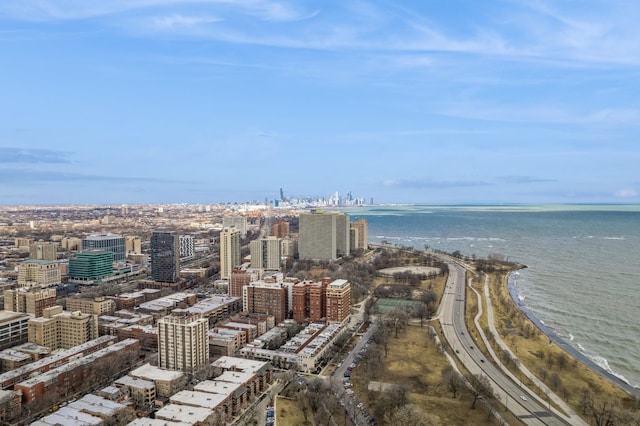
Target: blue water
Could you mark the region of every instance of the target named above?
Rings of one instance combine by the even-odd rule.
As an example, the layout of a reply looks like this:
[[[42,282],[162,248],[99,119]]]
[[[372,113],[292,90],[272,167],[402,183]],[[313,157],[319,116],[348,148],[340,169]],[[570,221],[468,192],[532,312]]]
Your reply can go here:
[[[640,386],[640,354],[638,343],[640,335],[640,206],[459,206],[447,207],[425,206],[382,206],[343,210],[355,218],[368,218],[370,243],[386,242],[424,249],[426,244],[430,248],[482,257],[499,253],[510,260],[527,265],[517,278],[517,291],[521,300],[546,325],[600,366],[635,386]]]

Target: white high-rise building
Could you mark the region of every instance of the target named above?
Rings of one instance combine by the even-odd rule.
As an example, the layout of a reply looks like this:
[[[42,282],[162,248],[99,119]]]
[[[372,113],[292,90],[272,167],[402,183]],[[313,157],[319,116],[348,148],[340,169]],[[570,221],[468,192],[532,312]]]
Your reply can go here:
[[[241,264],[240,253],[240,231],[234,227],[229,228],[224,228],[220,234],[220,279],[228,279],[235,266],[239,266]]]
[[[281,254],[281,239],[271,236],[258,240],[250,241],[251,268],[273,270],[280,270]]]
[[[209,362],[208,327],[208,320],[197,315],[181,315],[174,312],[172,315],[166,316],[158,320],[158,366],[165,369],[193,373]]]
[[[180,259],[189,259],[195,257],[195,244],[193,236],[187,235],[179,235],[180,247]]]

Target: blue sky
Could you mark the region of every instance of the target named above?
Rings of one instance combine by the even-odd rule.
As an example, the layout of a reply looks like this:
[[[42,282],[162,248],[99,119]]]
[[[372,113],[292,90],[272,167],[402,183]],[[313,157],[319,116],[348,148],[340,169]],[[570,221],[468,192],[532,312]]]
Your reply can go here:
[[[636,0],[375,1],[167,0],[23,0],[0,2],[0,204],[226,202],[275,199],[281,186],[287,195],[324,195],[349,192],[382,203],[539,203],[640,202],[640,3]]]

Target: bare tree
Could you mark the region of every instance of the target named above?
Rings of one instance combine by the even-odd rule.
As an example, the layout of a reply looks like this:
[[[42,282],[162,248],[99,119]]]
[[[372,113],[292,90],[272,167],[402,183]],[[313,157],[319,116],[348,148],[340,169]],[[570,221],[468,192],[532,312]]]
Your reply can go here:
[[[447,389],[447,390],[453,394],[453,398],[456,398],[458,393],[464,386],[464,380],[461,374],[454,370],[452,366],[448,365],[443,368],[441,373],[442,375],[443,384]]]
[[[466,378],[470,386],[467,389],[472,398],[472,402],[471,409],[475,409],[476,404],[478,400],[483,399],[490,400],[494,399],[494,395],[492,387],[489,380],[487,376],[483,375],[471,375]]]
[[[408,315],[406,311],[400,308],[396,308],[390,312],[385,316],[385,322],[389,327],[394,329],[396,338],[398,337],[398,333],[400,329],[404,328],[408,321]]]

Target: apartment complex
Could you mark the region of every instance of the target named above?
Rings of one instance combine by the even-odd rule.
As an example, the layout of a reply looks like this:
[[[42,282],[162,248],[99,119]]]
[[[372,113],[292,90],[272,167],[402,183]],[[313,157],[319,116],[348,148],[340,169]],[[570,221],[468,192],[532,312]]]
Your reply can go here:
[[[182,259],[189,259],[195,257],[195,245],[193,236],[189,235],[179,235],[180,257]]]
[[[209,353],[207,331],[208,333],[208,320],[197,315],[179,314],[174,310],[174,314],[163,317],[158,322],[158,366],[167,369],[193,373],[209,361]]]
[[[277,238],[285,238],[289,236],[290,228],[290,226],[288,222],[284,220],[278,220],[272,227],[272,233],[271,231],[272,236],[276,237]]]
[[[60,266],[57,262],[46,260],[27,260],[18,265],[18,286],[27,287],[37,286],[44,287],[61,283],[61,271]]]
[[[302,213],[299,217],[299,254],[301,259],[323,260],[327,260],[331,261],[335,260],[340,256],[350,254],[350,247],[349,216],[343,213],[333,212],[324,212],[319,210],[315,210],[308,213]]]
[[[222,224],[223,228],[229,228],[233,227],[237,229],[240,233],[241,238],[245,238],[247,231],[247,218],[243,216],[224,216],[222,219]]]
[[[126,258],[126,247],[125,238],[119,235],[108,233],[103,234],[93,234],[82,240],[82,251],[98,249],[97,250],[109,251],[113,253],[113,262],[124,262]]]
[[[68,311],[79,311],[86,314],[98,315],[113,314],[116,309],[116,302],[111,299],[107,299],[103,297],[97,297],[93,299],[84,299],[80,297],[71,297],[67,299],[66,306]]]
[[[4,290],[4,308],[6,311],[27,313],[37,317],[42,317],[44,309],[56,305],[56,290],[53,288],[44,289],[34,288],[19,288],[15,289]]]
[[[141,238],[137,236],[128,236],[126,237],[125,238],[125,249],[127,254],[140,254],[142,253],[142,249]]]
[[[44,317],[33,318],[28,321],[28,338],[29,342],[50,348],[53,350],[60,349],[66,349],[83,344],[98,337],[98,323],[96,315],[85,314],[78,311],[73,312],[63,311],[62,306],[55,306],[44,309],[43,313]]]
[[[29,314],[18,312],[12,312],[2,310],[4,311],[0,311],[0,350],[22,343],[27,342],[28,332],[28,322],[31,317]]]
[[[326,293],[327,287],[331,282],[331,278],[325,278],[318,282],[307,280],[294,284],[293,289],[293,319],[300,322],[305,321],[319,321],[326,317]]]
[[[257,281],[243,287],[243,310],[247,312],[273,315],[277,324],[287,318],[289,308],[287,287],[280,281],[273,282]]]
[[[326,315],[327,321],[338,322],[343,322],[350,316],[351,296],[351,286],[348,280],[338,279],[329,284],[326,289]]]
[[[175,283],[179,280],[180,250],[179,236],[173,231],[164,229],[153,231],[151,238],[151,274],[154,281]]]
[[[281,239],[273,236],[256,240],[250,242],[251,267],[253,268],[269,270],[279,270],[281,261]]]
[[[57,244],[50,242],[37,242],[29,245],[30,258],[36,260],[44,260],[53,261],[57,260]]]
[[[352,239],[351,249],[361,249],[368,250],[368,222],[366,218],[360,218],[350,224],[350,228]]]
[[[228,279],[234,267],[239,266],[241,262],[240,255],[241,250],[240,239],[241,232],[236,227],[232,227],[228,228],[224,228],[220,233],[220,279]]]
[[[252,269],[248,267],[248,263],[239,267],[235,267],[232,271],[229,278],[228,291],[229,296],[243,298],[243,287],[251,283],[251,282],[260,280],[263,275],[263,271],[260,269]]]

